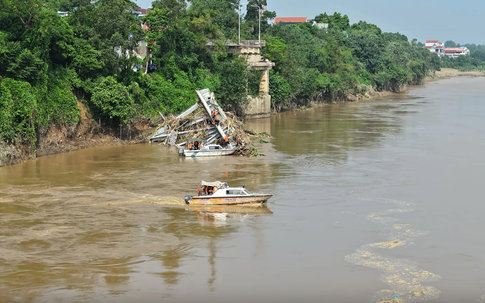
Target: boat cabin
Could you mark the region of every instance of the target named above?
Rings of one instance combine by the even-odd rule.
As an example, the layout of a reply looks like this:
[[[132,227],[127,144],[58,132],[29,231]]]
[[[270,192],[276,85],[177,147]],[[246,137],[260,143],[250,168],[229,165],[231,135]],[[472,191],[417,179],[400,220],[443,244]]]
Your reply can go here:
[[[230,205],[257,204],[265,203],[272,196],[271,194],[257,193],[252,193],[243,186],[239,187],[231,187],[225,182],[218,181],[210,182],[201,181],[197,190],[198,196],[185,195],[184,199],[187,205]]]
[[[223,149],[222,146],[214,144],[206,146],[210,149],[208,150],[218,150]]]
[[[230,188],[225,190],[225,195],[250,195],[249,191],[244,188]]]
[[[198,187],[197,192],[198,196],[213,196],[217,197],[228,196],[241,196],[252,195],[249,191],[243,187],[229,187],[227,183],[218,181],[213,182],[209,182],[201,181]]]

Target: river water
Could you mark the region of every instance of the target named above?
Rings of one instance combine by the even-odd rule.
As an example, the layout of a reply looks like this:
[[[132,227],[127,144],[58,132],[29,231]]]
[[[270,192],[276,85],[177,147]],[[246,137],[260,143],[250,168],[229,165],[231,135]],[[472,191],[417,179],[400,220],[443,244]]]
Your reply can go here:
[[[407,95],[281,113],[270,118],[247,122],[246,128],[271,134],[271,142],[259,144],[259,150],[267,156],[257,158],[229,157],[206,159],[181,159],[176,150],[157,144],[99,147],[45,157],[0,169],[0,302],[340,302],[485,302],[484,182],[485,178],[485,78],[454,78],[412,88]],[[267,208],[211,211],[181,206],[183,195],[194,193],[200,179],[226,181],[232,185],[244,185],[250,190],[274,193]]]

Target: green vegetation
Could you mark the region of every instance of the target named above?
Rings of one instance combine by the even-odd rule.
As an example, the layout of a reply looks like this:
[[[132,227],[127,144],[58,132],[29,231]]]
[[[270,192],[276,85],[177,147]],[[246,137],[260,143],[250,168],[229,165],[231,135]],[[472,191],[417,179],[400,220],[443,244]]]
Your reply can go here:
[[[364,94],[371,85],[377,90],[400,91],[404,85],[421,83],[430,70],[439,69],[440,63],[437,56],[415,45],[409,43],[407,37],[398,33],[383,33],[377,26],[362,21],[350,26],[348,17],[335,12],[333,15],[321,14],[315,17],[314,21],[328,24],[328,30],[320,29],[308,23],[289,26],[278,25],[268,28],[264,37],[267,41],[267,47],[263,49],[263,55],[273,60],[276,65],[270,77],[270,93],[276,105],[286,105],[291,102],[301,107],[311,100],[326,102],[336,100],[345,100],[349,94],[356,95]]]
[[[481,71],[485,70],[485,45],[467,44],[461,45],[450,40],[445,42],[445,47],[459,47],[463,46],[468,48],[470,51],[470,56],[460,56],[456,58],[450,58],[446,57],[442,58],[441,67],[448,68],[454,68],[463,71],[481,70]]]
[[[230,0],[155,0],[148,14],[142,18],[137,17],[135,3],[128,0],[30,0],[22,1],[0,0],[0,139],[9,144],[22,144],[34,150],[51,125],[74,127],[81,117],[78,102],[82,102],[91,116],[104,127],[118,128],[121,124],[130,127],[141,118],[148,120],[159,117],[158,113],[178,113],[194,103],[196,89],[210,88],[226,109],[234,110],[251,95],[258,95],[260,75],[257,71],[248,70],[244,58],[238,55],[225,53],[225,43],[228,39],[238,41],[238,13]],[[363,95],[368,89],[400,91],[404,85],[420,83],[429,72],[440,68],[438,57],[398,33],[384,33],[377,26],[363,21],[351,25],[348,17],[339,13],[317,15],[314,21],[329,24],[328,29],[320,28],[309,23],[285,26],[268,23],[276,16],[275,12],[265,10],[261,16],[261,38],[268,41],[261,54],[276,64],[270,75],[270,91],[275,109],[291,106],[305,108],[310,101],[327,102],[346,99],[350,95]],[[253,4],[266,5],[266,0],[249,0],[247,11],[241,19],[241,39],[257,39],[259,33],[258,10]],[[485,50],[479,45],[475,56],[442,64],[469,64],[479,67],[485,56]],[[145,41],[153,59],[148,61],[137,56],[138,48]],[[216,47],[209,49],[205,44],[211,39]],[[68,11],[68,17],[61,17],[56,11]],[[145,23],[149,30],[141,29],[141,23]]]

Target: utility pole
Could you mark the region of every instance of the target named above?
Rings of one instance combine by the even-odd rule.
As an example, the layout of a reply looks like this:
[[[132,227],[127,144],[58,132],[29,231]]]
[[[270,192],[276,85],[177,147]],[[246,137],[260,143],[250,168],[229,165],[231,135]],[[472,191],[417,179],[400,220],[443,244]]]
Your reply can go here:
[[[258,5],[255,4],[251,6],[254,7],[258,8],[259,23],[258,30],[258,43],[260,46],[261,36],[260,25],[262,8]]]
[[[239,45],[241,42],[241,33],[240,35],[241,29],[241,10],[242,4],[230,3],[234,6],[235,6],[238,11],[239,18],[238,25],[239,29],[238,30],[238,39]]]

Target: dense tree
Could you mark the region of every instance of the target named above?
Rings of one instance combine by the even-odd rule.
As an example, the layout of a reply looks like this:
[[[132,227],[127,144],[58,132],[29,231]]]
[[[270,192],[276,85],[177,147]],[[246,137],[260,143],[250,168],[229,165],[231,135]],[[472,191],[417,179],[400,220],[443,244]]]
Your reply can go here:
[[[366,70],[371,73],[375,73],[381,69],[382,61],[382,55],[385,49],[385,42],[380,34],[380,30],[378,31],[356,30],[356,27],[353,27],[345,41],[346,46],[351,49],[353,54],[359,61],[363,63]]]
[[[313,20],[319,23],[325,23],[329,24],[329,27],[334,27],[341,30],[347,30],[351,24],[347,15],[342,16],[341,13],[339,13],[335,12],[334,14],[329,16],[325,13],[318,15]]]
[[[35,19],[42,9],[46,4],[44,0],[24,0],[20,1],[16,0],[0,0],[0,11],[8,14],[13,17],[18,18],[22,23],[26,29],[30,28],[32,23]]]
[[[135,113],[134,100],[126,87],[119,83],[112,76],[104,78],[94,89],[91,100],[94,105],[96,110],[100,113],[101,116],[111,119],[115,119],[119,122],[126,123],[132,118]]]
[[[449,40],[445,42],[444,46],[447,48],[453,47],[457,47],[457,45],[454,41],[450,40]]]
[[[23,81],[18,81],[8,78],[0,81],[0,135],[2,140],[6,142],[11,143],[17,140],[27,142],[30,144],[35,142],[34,113],[36,106],[35,97],[30,84]]]
[[[152,6],[153,8],[164,9],[168,9],[169,19],[175,21],[179,19],[184,17],[186,13],[187,3],[183,0],[156,0],[152,2]]]

